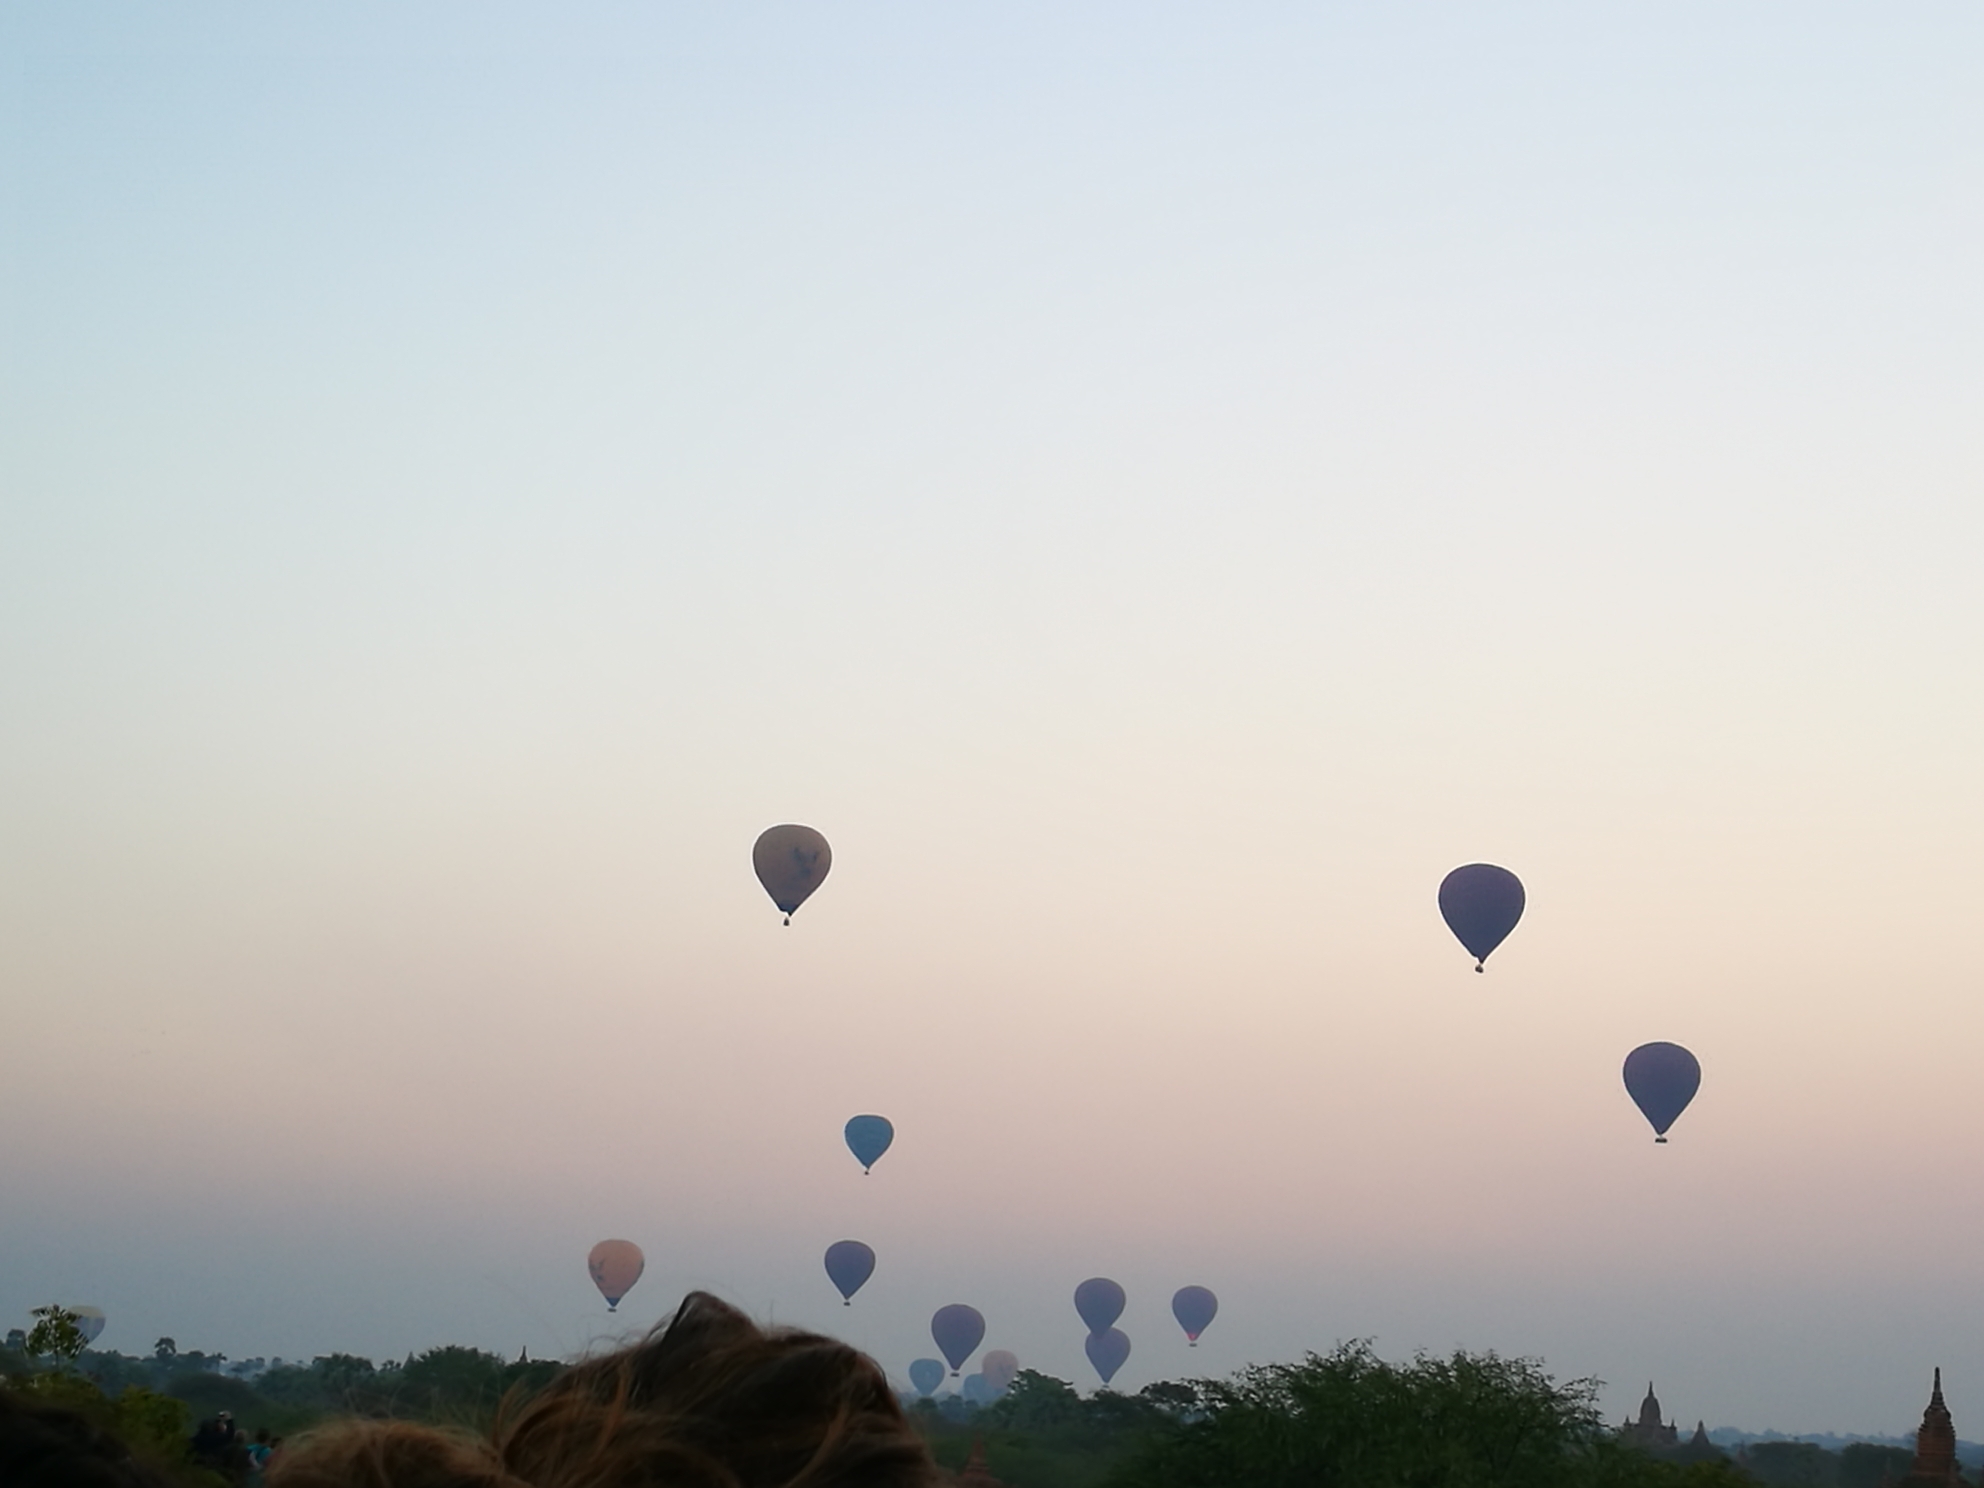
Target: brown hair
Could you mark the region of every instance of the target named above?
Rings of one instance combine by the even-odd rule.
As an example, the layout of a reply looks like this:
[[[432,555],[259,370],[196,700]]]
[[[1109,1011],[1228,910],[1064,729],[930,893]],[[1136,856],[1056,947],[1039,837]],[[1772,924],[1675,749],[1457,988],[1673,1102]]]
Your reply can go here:
[[[875,1363],[844,1343],[797,1329],[765,1330],[709,1294],[691,1293],[668,1325],[637,1345],[575,1366],[532,1398],[506,1402],[487,1438],[404,1423],[352,1422],[312,1433],[287,1447],[269,1473],[270,1488],[927,1488],[937,1480],[932,1460]]]

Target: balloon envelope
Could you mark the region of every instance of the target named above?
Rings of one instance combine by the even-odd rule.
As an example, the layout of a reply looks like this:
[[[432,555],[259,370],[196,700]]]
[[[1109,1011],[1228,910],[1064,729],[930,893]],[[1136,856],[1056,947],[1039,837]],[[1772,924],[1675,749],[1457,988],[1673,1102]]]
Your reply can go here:
[[[787,918],[819,887],[830,870],[832,857],[828,842],[818,831],[806,826],[787,824],[767,828],[759,837],[753,847],[753,866],[762,886]]]
[[[1692,1101],[1700,1086],[1701,1072],[1697,1058],[1684,1047],[1668,1042],[1652,1042],[1634,1049],[1626,1058],[1623,1068],[1624,1082],[1632,1099],[1655,1130],[1657,1142],[1665,1143],[1667,1131]]]
[[[980,1405],[987,1405],[997,1398],[997,1392],[993,1390],[983,1373],[974,1373],[964,1377],[960,1393],[966,1401]]]
[[[989,1350],[980,1361],[983,1376],[996,1393],[1002,1394],[1011,1386],[1019,1367],[1018,1357],[1009,1350]]]
[[[1109,1384],[1115,1374],[1127,1360],[1131,1351],[1130,1339],[1120,1330],[1113,1327],[1104,1332],[1092,1333],[1085,1339],[1085,1353],[1105,1385]]]
[[[845,1125],[844,1138],[850,1150],[867,1172],[892,1145],[894,1134],[893,1124],[886,1118],[878,1115],[866,1114],[853,1117]]]
[[[616,1310],[618,1302],[637,1282],[644,1270],[644,1257],[639,1247],[632,1242],[618,1239],[600,1241],[593,1247],[588,1258],[588,1268],[594,1283],[608,1303],[609,1311]]]
[[[1126,1303],[1125,1292],[1119,1284],[1107,1278],[1095,1277],[1080,1283],[1074,1291],[1074,1303],[1079,1316],[1091,1334],[1102,1333],[1111,1328],[1123,1313]]]
[[[106,1324],[106,1317],[102,1310],[93,1306],[81,1306],[67,1309],[74,1317],[78,1328],[87,1343],[93,1344],[103,1331]]]
[[[954,1376],[977,1348],[985,1333],[985,1319],[975,1308],[962,1304],[951,1304],[941,1308],[932,1316],[931,1333],[939,1351],[948,1362]]]
[[[942,1383],[945,1373],[945,1365],[937,1359],[922,1358],[911,1362],[908,1372],[911,1383],[920,1395],[928,1396]]]
[[[825,1254],[825,1268],[830,1279],[850,1306],[852,1296],[863,1286],[873,1273],[877,1260],[871,1247],[859,1241],[842,1240],[829,1245]]]
[[[1526,897],[1521,881],[1509,870],[1488,864],[1471,864],[1454,869],[1442,882],[1437,896],[1441,913],[1453,934],[1477,960],[1477,970],[1515,927],[1524,912]]]
[[[1186,1286],[1175,1293],[1172,1302],[1174,1316],[1190,1341],[1194,1346],[1202,1333],[1212,1322],[1218,1310],[1217,1298],[1213,1292],[1203,1286]]]

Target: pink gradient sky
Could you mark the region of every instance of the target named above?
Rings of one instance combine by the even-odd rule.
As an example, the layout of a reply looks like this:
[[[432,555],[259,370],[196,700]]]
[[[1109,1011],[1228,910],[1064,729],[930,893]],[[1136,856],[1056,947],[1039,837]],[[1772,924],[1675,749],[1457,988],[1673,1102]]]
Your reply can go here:
[[[1654,1378],[1683,1420],[1809,1430],[1906,1430],[1941,1364],[1961,1433],[1984,1436],[1980,750],[1980,42],[1976,8],[1772,7],[1399,7],[1381,19],[1165,7],[706,9],[212,11],[173,25],[85,4],[0,18],[16,85],[0,147],[7,215],[0,457],[0,1051],[0,1317],[58,1298],[106,1309],[105,1347],[393,1355],[443,1342],[570,1353],[607,1330],[582,1259],[607,1234],[647,1249],[630,1327],[706,1285],[762,1314],[846,1331],[901,1375],[936,1305],[970,1300],[1024,1364],[1090,1383],[1069,1292],[1098,1272],[1130,1288],[1128,1388],[1374,1335],[1382,1352],[1489,1346],[1604,1379],[1616,1415]],[[1522,874],[1531,911],[1480,978],[1436,918],[1439,877],[1482,858]],[[749,875],[752,838],[778,820],[817,825],[836,849],[828,884],[785,931]],[[1652,1038],[1689,1044],[1706,1069],[1702,1097],[1658,1150],[1618,1082],[1625,1051]],[[898,1146],[867,1180],[838,1144],[843,1119],[871,1109],[897,1121]],[[876,1279],[844,1310],[818,1264],[838,1237],[875,1245]],[[1189,1353],[1164,1304],[1186,1282],[1218,1290],[1221,1318]]]

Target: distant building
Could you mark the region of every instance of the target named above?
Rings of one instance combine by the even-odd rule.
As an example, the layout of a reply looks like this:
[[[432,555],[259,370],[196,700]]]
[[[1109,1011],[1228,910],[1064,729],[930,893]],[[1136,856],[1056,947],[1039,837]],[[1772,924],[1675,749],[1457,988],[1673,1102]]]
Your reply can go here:
[[[1621,1426],[1620,1439],[1651,1451],[1665,1453],[1679,1447],[1678,1429],[1673,1422],[1662,1423],[1661,1408],[1650,1380],[1647,1394],[1642,1403],[1637,1421],[1629,1419]]]
[[[1964,1480],[1960,1477],[1956,1457],[1956,1437],[1951,1414],[1945,1404],[1940,1383],[1940,1368],[1934,1371],[1931,1397],[1918,1430],[1914,1465],[1897,1488],[1961,1488]]]
[[[1705,1428],[1705,1423],[1698,1419],[1696,1431],[1689,1441],[1665,1453],[1668,1460],[1683,1464],[1704,1461],[1727,1460],[1727,1454],[1710,1440]]]

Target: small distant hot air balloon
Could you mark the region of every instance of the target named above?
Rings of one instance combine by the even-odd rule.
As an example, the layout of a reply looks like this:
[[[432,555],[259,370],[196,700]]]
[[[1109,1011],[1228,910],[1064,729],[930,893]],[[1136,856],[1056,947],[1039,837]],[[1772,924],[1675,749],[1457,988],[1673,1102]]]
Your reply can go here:
[[[993,1390],[983,1373],[973,1373],[963,1378],[960,1394],[965,1401],[978,1405],[990,1405],[997,1397],[997,1392]]]
[[[845,1305],[851,1306],[851,1298],[866,1282],[875,1270],[876,1257],[871,1247],[859,1241],[843,1240],[830,1244],[825,1253],[825,1269],[830,1279],[843,1296]]]
[[[1624,1060],[1623,1075],[1628,1093],[1656,1132],[1656,1143],[1667,1143],[1666,1132],[1690,1104],[1701,1084],[1701,1070],[1697,1058],[1686,1048],[1669,1042],[1653,1042],[1635,1048]]]
[[[844,1137],[848,1148],[862,1165],[866,1174],[892,1145],[894,1134],[893,1124],[886,1118],[878,1115],[867,1114],[854,1116],[845,1124]]]
[[[1112,1327],[1105,1331],[1090,1333],[1085,1340],[1085,1353],[1106,1387],[1129,1357],[1131,1350],[1130,1339],[1119,1329]]]
[[[610,1238],[593,1246],[588,1258],[588,1267],[593,1281],[608,1304],[609,1312],[617,1310],[617,1302],[628,1293],[643,1273],[645,1263],[642,1251],[633,1242]]]
[[[1127,1303],[1124,1288],[1109,1278],[1093,1277],[1079,1284],[1074,1293],[1074,1301],[1077,1312],[1090,1333],[1097,1334],[1107,1331],[1121,1316]]]
[[[1485,959],[1508,936],[1522,916],[1526,902],[1525,890],[1516,875],[1502,867],[1486,864],[1471,864],[1454,869],[1441,883],[1438,894],[1439,909],[1452,933],[1477,960],[1477,972],[1485,970]]]
[[[909,1365],[908,1374],[913,1386],[920,1395],[928,1396],[939,1387],[945,1377],[945,1366],[940,1360],[926,1358],[919,1358]]]
[[[963,1364],[977,1348],[984,1336],[986,1324],[982,1314],[965,1304],[950,1304],[937,1310],[932,1319],[931,1332],[939,1351],[950,1365],[953,1377],[957,1376]]]
[[[1172,1301],[1174,1316],[1187,1336],[1190,1346],[1195,1347],[1199,1337],[1215,1318],[1219,1304],[1214,1293],[1203,1286],[1187,1286],[1176,1292]]]
[[[1018,1371],[1019,1361],[1011,1351],[1001,1349],[988,1351],[980,1361],[981,1372],[996,1394],[1003,1394],[1011,1385]]]
[[[106,1318],[102,1309],[92,1306],[80,1306],[66,1309],[74,1318],[77,1326],[87,1344],[93,1344],[103,1331],[106,1324]]]
[[[824,836],[809,826],[785,824],[766,829],[757,839],[753,850],[753,864],[757,877],[789,925],[791,916],[821,884],[831,868],[832,852]]]

